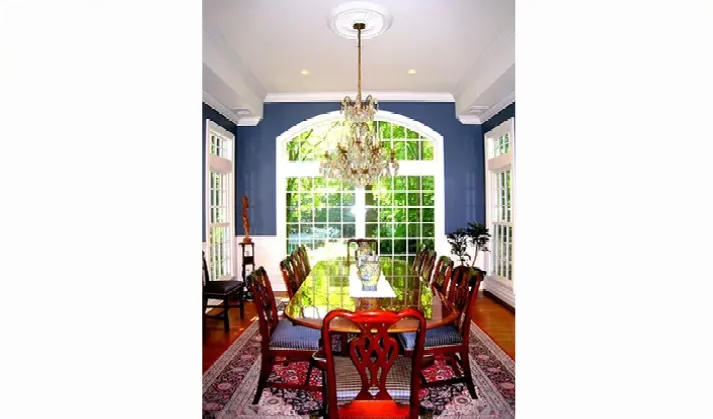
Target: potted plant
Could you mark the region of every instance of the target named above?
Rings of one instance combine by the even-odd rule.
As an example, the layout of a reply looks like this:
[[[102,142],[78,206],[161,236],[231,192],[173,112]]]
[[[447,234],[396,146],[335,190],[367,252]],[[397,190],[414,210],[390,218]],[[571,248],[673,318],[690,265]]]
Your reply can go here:
[[[451,253],[459,258],[461,265],[466,265],[466,259],[471,259],[467,251],[467,247],[470,236],[469,232],[465,229],[459,228],[454,232],[447,234],[447,239],[451,247]]]
[[[471,268],[475,268],[474,266],[479,252],[485,252],[489,251],[487,245],[491,236],[487,227],[486,226],[475,221],[468,224],[466,231],[468,236],[468,240],[475,248],[475,253],[472,259]]]

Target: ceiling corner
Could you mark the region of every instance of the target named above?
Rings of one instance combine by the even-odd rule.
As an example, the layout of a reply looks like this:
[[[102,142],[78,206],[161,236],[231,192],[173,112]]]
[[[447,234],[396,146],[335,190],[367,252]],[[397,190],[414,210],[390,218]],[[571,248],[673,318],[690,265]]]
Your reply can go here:
[[[221,82],[229,89],[231,94],[227,94],[223,88],[219,91],[204,82],[204,98],[206,92],[211,96],[221,98],[222,105],[233,113],[240,120],[248,118],[259,122],[263,115],[263,103],[266,93],[262,86],[243,63],[238,54],[232,49],[218,32],[213,30],[204,22],[203,31],[203,59],[204,67],[208,67]]]
[[[485,109],[491,109],[498,100],[508,93],[514,91],[515,85],[514,69],[515,63],[515,36],[514,31],[506,31],[476,60],[476,64],[465,79],[461,81],[457,90],[454,95],[456,100],[456,114],[461,115],[473,114],[474,110],[481,112]]]

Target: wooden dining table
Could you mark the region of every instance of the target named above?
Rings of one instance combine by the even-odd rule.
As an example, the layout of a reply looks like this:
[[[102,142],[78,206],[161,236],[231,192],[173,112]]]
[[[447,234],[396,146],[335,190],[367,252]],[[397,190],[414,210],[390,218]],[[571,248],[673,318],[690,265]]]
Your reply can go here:
[[[354,311],[377,309],[397,311],[407,308],[413,308],[424,314],[427,329],[438,327],[452,322],[459,313],[448,300],[437,291],[433,289],[427,281],[423,279],[404,261],[387,259],[381,259],[382,272],[394,291],[395,298],[355,298],[350,296],[350,282],[349,278],[350,264],[344,257],[317,262],[286,307],[284,311],[285,316],[297,324],[321,330],[323,319],[330,310],[343,309]],[[344,318],[336,318],[331,323],[331,330],[346,333],[359,333],[358,327]],[[402,319],[388,330],[394,333],[417,331],[418,323],[413,319]]]

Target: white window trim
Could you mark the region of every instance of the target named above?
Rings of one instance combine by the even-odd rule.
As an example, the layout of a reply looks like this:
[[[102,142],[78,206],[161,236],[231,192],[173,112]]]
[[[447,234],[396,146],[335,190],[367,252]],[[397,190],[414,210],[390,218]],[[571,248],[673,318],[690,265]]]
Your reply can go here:
[[[205,156],[205,220],[206,244],[205,249],[206,255],[206,259],[210,264],[210,244],[209,240],[210,230],[211,203],[210,199],[211,159],[224,164],[227,159],[221,158],[211,154],[210,149],[211,144],[210,139],[211,132],[214,132],[222,136],[231,141],[231,150],[233,154],[230,160],[230,168],[232,175],[232,181],[228,191],[228,202],[233,203],[228,213],[230,241],[229,239],[232,264],[232,274],[230,278],[222,278],[225,279],[234,279],[238,274],[238,257],[235,242],[235,187],[236,183],[235,164],[235,152],[236,148],[235,135],[209,119],[206,119]],[[211,280],[216,280],[220,278],[211,278]]]
[[[510,169],[511,173],[511,223],[513,226],[513,233],[512,240],[514,249],[514,244],[516,235],[515,222],[516,205],[515,200],[515,168],[514,161],[515,147],[514,118],[511,118],[484,134],[485,167],[486,219],[486,226],[490,229],[492,234],[493,212],[492,208],[493,180],[493,172]],[[515,277],[513,276],[511,280],[498,276],[491,272],[492,258],[492,252],[486,259],[485,269],[489,274],[486,278],[492,282],[496,282],[495,287],[488,286],[488,288],[500,289],[508,294],[506,302],[514,304],[514,287]],[[492,155],[492,141],[505,134],[509,132],[510,144],[510,151],[493,158],[489,157]],[[514,260],[511,254],[511,261]],[[500,293],[495,292],[501,297]],[[506,290],[502,290],[503,286]]]
[[[432,161],[399,161],[398,176],[419,175],[433,175],[435,192],[434,213],[434,238],[435,250],[440,254],[450,254],[450,248],[445,238],[445,182],[443,140],[443,136],[431,128],[419,122],[400,114],[379,110],[375,116],[375,120],[396,124],[416,132],[424,138],[433,142],[434,148],[434,157]],[[302,121],[276,137],[276,236],[280,244],[286,242],[286,200],[285,196],[286,178],[290,176],[319,176],[319,161],[294,164],[289,162],[286,147],[286,143],[303,132],[313,127],[332,122],[342,121],[344,117],[340,111],[333,111]],[[357,224],[357,234],[364,229]],[[309,171],[304,169],[309,166]]]

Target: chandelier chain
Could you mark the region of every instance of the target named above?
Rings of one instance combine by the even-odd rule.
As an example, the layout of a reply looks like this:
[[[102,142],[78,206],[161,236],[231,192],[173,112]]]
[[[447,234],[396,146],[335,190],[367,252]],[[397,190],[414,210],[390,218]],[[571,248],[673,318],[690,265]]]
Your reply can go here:
[[[353,26],[357,29],[358,49],[358,86],[357,95],[356,99],[358,104],[361,105],[362,91],[362,44],[361,33],[364,24],[357,23]]]

